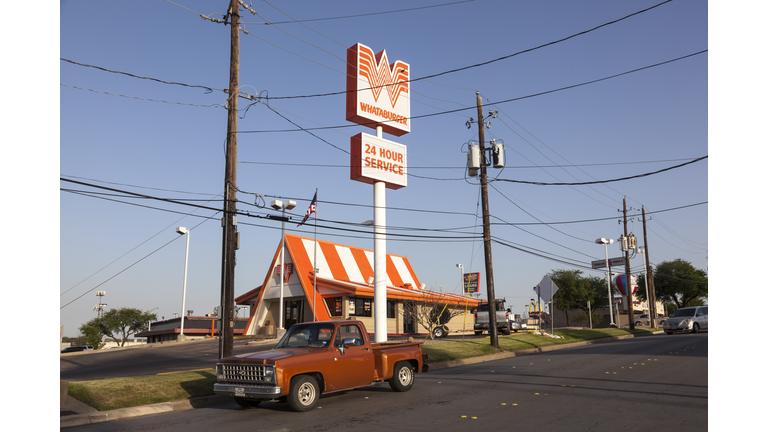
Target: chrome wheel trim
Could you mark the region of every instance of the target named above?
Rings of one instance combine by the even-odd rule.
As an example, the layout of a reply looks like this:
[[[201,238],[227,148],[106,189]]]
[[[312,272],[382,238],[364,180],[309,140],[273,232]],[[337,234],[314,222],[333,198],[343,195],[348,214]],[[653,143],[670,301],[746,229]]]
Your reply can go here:
[[[299,402],[303,405],[307,406],[311,404],[315,400],[316,394],[316,390],[314,386],[309,383],[304,382],[299,388],[298,391],[298,396]]]
[[[406,385],[407,386],[412,381],[413,375],[412,370],[408,367],[401,367],[398,373],[398,380],[402,385]]]

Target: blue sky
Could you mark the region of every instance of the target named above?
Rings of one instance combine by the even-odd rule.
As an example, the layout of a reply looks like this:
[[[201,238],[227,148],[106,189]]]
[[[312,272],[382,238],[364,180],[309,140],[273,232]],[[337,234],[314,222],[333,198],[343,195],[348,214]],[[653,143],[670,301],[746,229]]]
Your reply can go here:
[[[344,95],[286,98],[344,91],[346,49],[358,42],[410,64],[413,79],[498,60],[411,83],[413,117],[410,134],[384,137],[408,147],[409,186],[387,192],[387,222],[390,235],[387,252],[407,256],[422,282],[431,289],[460,292],[458,262],[467,270],[484,273],[479,183],[465,174],[467,142],[478,140],[477,126],[464,126],[475,115],[475,94],[479,91],[486,109],[500,112],[484,136],[504,141],[507,157],[505,169],[488,169],[492,236],[495,290],[518,314],[523,312],[542,276],[555,269],[581,269],[586,275],[601,274],[583,267],[605,255],[595,237],[619,238],[624,228],[619,222],[624,196],[630,209],[629,231],[642,238],[639,208],[646,207],[651,264],[682,258],[698,268],[708,269],[709,158],[661,173],[624,181],[578,186],[534,185],[518,182],[579,183],[639,176],[709,155],[708,114],[708,14],[706,1],[673,1],[612,24],[581,34],[662,2],[560,1],[534,2],[477,0],[470,2],[252,2],[258,16],[243,10],[240,55],[240,91],[261,96],[261,104],[240,100],[237,178],[239,209],[256,216],[277,213],[257,206],[257,194],[299,202],[290,215],[299,221],[317,188],[319,225],[318,238],[373,249],[373,239],[359,223],[373,218],[373,186],[349,180],[349,137],[372,130],[346,121]],[[228,88],[230,28],[199,17],[223,18],[227,1],[95,2],[61,1],[59,59],[59,171],[62,178],[152,196],[220,208],[223,185],[226,117],[224,88]],[[95,316],[96,290],[104,290],[109,307],[135,307],[169,317],[180,311],[185,239],[174,232],[177,225],[192,228],[186,306],[197,314],[210,313],[220,297],[221,229],[216,212],[154,200],[103,195],[106,191],[61,180],[59,192],[60,316],[65,335],[75,336],[80,325]],[[280,223],[240,216],[241,247],[237,255],[235,296],[261,285],[280,238]],[[313,227],[288,223],[289,232],[313,237]],[[575,86],[689,56],[678,60],[586,85]],[[641,272],[640,255],[631,261],[634,274]],[[617,244],[609,246],[609,256],[621,256]]]

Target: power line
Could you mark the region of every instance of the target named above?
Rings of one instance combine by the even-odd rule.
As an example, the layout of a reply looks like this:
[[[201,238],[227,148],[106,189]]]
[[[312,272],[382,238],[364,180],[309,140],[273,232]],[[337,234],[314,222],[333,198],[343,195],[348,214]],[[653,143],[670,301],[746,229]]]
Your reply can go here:
[[[163,201],[170,203],[195,207],[210,210],[217,212],[221,211],[220,209],[192,204],[179,200],[164,198],[160,198],[102,186],[61,178],[60,180],[74,183],[86,186],[122,193],[141,198],[148,198]],[[504,225],[516,226],[535,225],[550,225],[595,222],[609,220],[613,220],[617,217],[613,216],[611,217],[572,221],[540,222],[535,223],[527,222],[512,222],[504,223]],[[388,207],[388,210],[419,212],[434,214],[463,215],[476,217],[477,215],[473,213],[447,211],[443,211],[432,209],[419,209],[396,207]],[[677,210],[708,204],[708,201],[700,202],[652,212],[645,212],[649,215]],[[349,203],[330,201],[320,201],[320,203],[346,206],[363,207],[373,208],[372,205]],[[266,196],[284,199],[291,199],[307,201],[303,198],[285,197],[277,195],[263,195]],[[629,217],[639,217],[639,214],[629,215]],[[243,213],[238,213],[248,217],[250,214]],[[71,191],[73,192],[86,193],[82,191]],[[269,218],[262,216],[257,216],[261,218]]]
[[[649,11],[673,0],[667,0],[656,5],[633,13],[626,16],[597,26],[545,44],[530,48],[511,54],[487,61],[446,71],[434,74],[403,81],[410,83],[449,74],[491,64],[503,60],[559,43],[563,42],[576,37],[584,35],[599,29],[619,22],[634,16]],[[278,97],[272,99],[288,99],[329,96],[343,94],[349,91],[340,91],[321,94],[293,96]],[[387,86],[387,84],[380,86],[383,87]],[[472,107],[464,109],[474,109]]]
[[[462,1],[426,6],[404,9],[358,14],[354,15],[338,16],[334,17],[318,18],[299,20],[276,22],[265,22],[261,23],[243,22],[243,24],[256,25],[274,25],[298,23],[341,19],[354,18],[395,13],[412,11],[433,8],[471,2],[476,0],[464,0]]]
[[[511,182],[525,184],[549,186],[572,186],[583,185],[600,184],[627,180],[644,177],[661,173],[667,171],[685,166],[708,158],[708,156],[704,156],[688,162],[652,172],[626,177],[608,180],[600,180],[588,182],[558,183],[553,183],[535,182],[518,180],[504,179],[494,179],[493,181]]]
[[[224,108],[224,105],[216,104],[207,105],[186,103],[170,101],[152,99],[148,98],[144,98],[113,93],[91,89],[60,83],[61,86],[102,94],[115,96],[132,99],[169,104],[189,106],[197,107],[216,108]]]
[[[530,169],[553,168],[576,167],[611,166],[622,165],[645,164],[684,161],[690,161],[693,159],[687,158],[681,158],[677,159],[673,159],[646,161],[612,162],[598,163],[576,164],[548,165],[532,165],[506,166],[507,169]],[[245,164],[251,164],[277,166],[291,166],[306,167],[329,168],[342,168],[349,169],[349,165],[315,164],[288,163],[270,162],[243,161],[238,161],[238,163]],[[409,166],[408,169],[465,169],[466,166],[449,167],[435,166]]]
[[[651,68],[660,66],[685,59],[708,52],[708,50],[701,50],[701,51],[658,63],[631,70],[605,77],[572,85],[513,98],[495,102],[489,102],[490,105],[496,105],[513,102],[571,89],[604,81],[626,75],[634,73]],[[474,109],[474,107],[465,107],[452,110],[448,110],[415,116],[411,116],[409,120],[419,119],[460,112]],[[342,125],[300,129],[303,131],[308,131],[338,129],[348,128],[366,124],[352,124],[348,125]],[[285,130],[268,130],[246,131],[238,131],[238,133],[273,133],[296,132],[300,130],[292,129]],[[341,94],[346,92],[338,92],[337,94]],[[369,125],[375,125],[372,121]],[[279,99],[271,97],[268,99]],[[314,97],[312,96],[301,96],[304,97]],[[314,95],[318,97],[323,95]]]

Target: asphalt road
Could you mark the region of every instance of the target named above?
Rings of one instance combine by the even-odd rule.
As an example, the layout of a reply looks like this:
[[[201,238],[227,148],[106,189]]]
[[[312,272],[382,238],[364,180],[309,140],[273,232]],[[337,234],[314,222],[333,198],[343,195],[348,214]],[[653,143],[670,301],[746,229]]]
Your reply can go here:
[[[621,431],[672,430],[678,432],[708,430],[708,333],[674,335],[654,335],[434,371],[417,376],[415,386],[407,393],[394,393],[385,382],[359,390],[324,396],[315,410],[307,413],[290,412],[286,404],[266,403],[257,408],[241,409],[233,402],[196,410],[155,415],[75,427],[66,430],[101,431],[180,431],[189,432],[218,431],[222,429],[258,431],[452,431],[456,430]]]
[[[60,354],[60,379],[68,381],[83,381],[154,374],[214,367],[218,359],[219,342],[216,338],[182,343],[171,343],[150,347],[144,347],[104,350],[64,354]],[[247,341],[235,339],[233,343],[233,355],[263,350],[271,349],[277,342],[252,345],[246,345]]]

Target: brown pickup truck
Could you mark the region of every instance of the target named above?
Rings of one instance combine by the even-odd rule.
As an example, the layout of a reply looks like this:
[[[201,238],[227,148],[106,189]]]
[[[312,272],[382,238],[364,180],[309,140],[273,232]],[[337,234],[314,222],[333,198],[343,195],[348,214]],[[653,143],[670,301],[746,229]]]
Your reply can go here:
[[[215,394],[233,396],[236,402],[242,407],[253,407],[263,401],[286,402],[292,410],[301,412],[313,409],[317,403],[320,395],[367,386],[376,382],[387,381],[392,389],[400,392],[407,391],[413,386],[415,373],[427,372],[426,355],[422,353],[421,343],[371,343],[364,325],[361,321],[327,321],[294,324],[272,350],[247,354],[222,359],[216,364],[217,383],[213,385]]]

